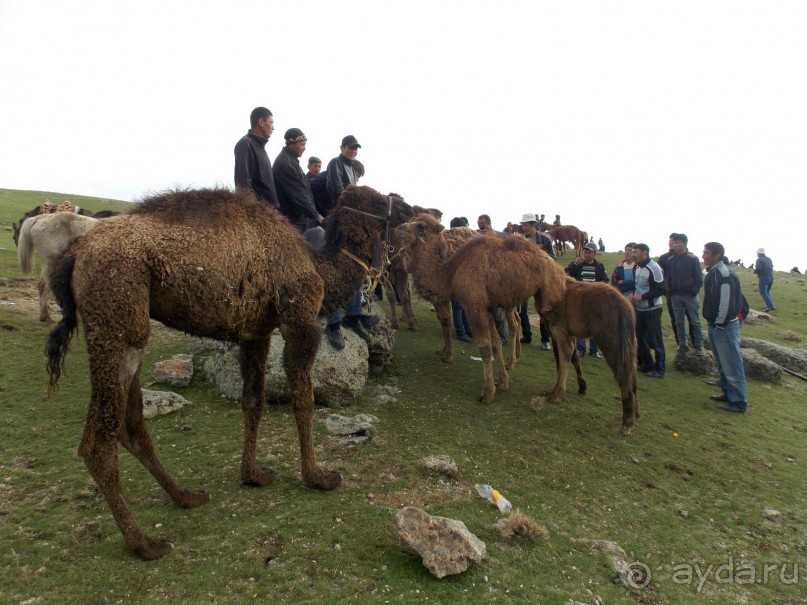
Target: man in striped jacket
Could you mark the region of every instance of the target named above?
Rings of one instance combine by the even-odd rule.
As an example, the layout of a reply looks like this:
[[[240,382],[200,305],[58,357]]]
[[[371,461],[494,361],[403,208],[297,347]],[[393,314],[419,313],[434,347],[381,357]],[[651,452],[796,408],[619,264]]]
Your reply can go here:
[[[637,335],[639,369],[645,376],[653,378],[663,378],[665,373],[665,351],[661,328],[662,298],[666,291],[663,272],[660,266],[650,258],[648,244],[638,243],[633,250],[634,254],[634,276],[635,286],[634,293],[628,297],[635,305],[637,313]],[[654,360],[651,351],[656,355]]]

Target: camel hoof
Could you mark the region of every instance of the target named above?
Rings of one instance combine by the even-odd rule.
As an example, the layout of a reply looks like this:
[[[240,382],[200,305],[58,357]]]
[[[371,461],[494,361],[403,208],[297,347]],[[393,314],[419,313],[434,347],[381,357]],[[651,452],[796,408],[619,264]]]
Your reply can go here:
[[[276,474],[273,469],[266,467],[260,467],[259,469],[245,477],[242,476],[242,484],[257,487],[263,487],[270,484],[274,481]]]
[[[483,392],[479,397],[479,401],[486,404],[490,404],[493,403],[494,399],[494,394],[492,393],[487,393]]]
[[[156,560],[166,555],[172,551],[174,547],[174,544],[166,540],[147,537],[145,538],[146,544],[135,549],[138,555],[145,560]]]
[[[306,485],[313,488],[327,491],[340,487],[342,480],[341,475],[336,471],[318,470],[313,479],[306,481]]]
[[[508,390],[509,386],[509,382],[501,382],[503,383],[498,383],[495,385],[496,391],[499,391],[504,392]]]
[[[627,426],[628,427],[624,426],[621,428],[621,435],[624,436],[629,436],[631,432],[632,428],[633,427]]]
[[[212,494],[208,490],[202,489],[196,490],[186,490],[181,496],[178,502],[179,505],[185,508],[195,508],[201,506],[210,502],[212,498]]]

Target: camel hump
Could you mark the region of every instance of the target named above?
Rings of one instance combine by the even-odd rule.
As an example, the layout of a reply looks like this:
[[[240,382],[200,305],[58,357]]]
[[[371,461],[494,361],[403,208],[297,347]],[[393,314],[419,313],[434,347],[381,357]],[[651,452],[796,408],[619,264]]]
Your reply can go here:
[[[236,192],[226,188],[203,188],[199,189],[180,189],[163,191],[146,197],[131,210],[130,215],[140,215],[147,214],[164,221],[217,227],[229,224],[236,216],[256,218],[260,216],[264,221],[268,217],[274,217],[275,222],[285,222],[281,215],[266,205],[259,202],[248,192],[240,190]]]

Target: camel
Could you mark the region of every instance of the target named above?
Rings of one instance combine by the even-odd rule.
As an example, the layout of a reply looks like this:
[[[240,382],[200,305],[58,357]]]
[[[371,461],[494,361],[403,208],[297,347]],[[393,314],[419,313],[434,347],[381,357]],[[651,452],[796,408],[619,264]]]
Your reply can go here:
[[[441,269],[444,263],[463,245],[470,240],[481,238],[487,239],[503,237],[496,234],[481,234],[465,227],[447,230],[435,219],[428,214],[419,214],[412,221],[396,229],[396,236],[409,256],[409,267],[414,279],[415,288],[421,296],[433,304],[443,332],[444,346],[438,353],[446,363],[454,362],[453,345],[451,334],[451,299],[457,300],[452,295],[451,285],[445,278]],[[505,310],[511,347],[510,356],[505,365],[501,357],[501,343],[490,313],[487,313],[494,331],[489,339],[493,341],[499,356],[497,360],[501,367],[501,371],[514,368],[520,356],[520,325],[516,309],[520,304],[505,306]],[[507,389],[506,384],[502,383],[500,388]],[[485,322],[484,331],[490,327]]]
[[[393,232],[391,239],[389,250],[388,266],[383,276],[384,291],[390,308],[390,323],[393,329],[397,330],[400,326],[396,305],[396,294],[400,301],[407,327],[411,331],[417,331],[417,320],[412,307],[409,281],[408,256]],[[427,211],[415,205],[412,209],[416,214]],[[387,195],[405,200],[398,193],[390,193]]]
[[[566,250],[566,242],[571,242],[577,255],[582,255],[583,247],[587,241],[587,237],[584,239],[582,231],[573,225],[557,225],[548,229],[548,233],[556,240],[556,248],[558,256],[562,256]]]
[[[567,277],[566,294],[561,305],[547,316],[553,336],[556,332],[573,337],[595,339],[620,388],[620,397],[623,405],[622,434],[628,435],[639,418],[639,409],[637,395],[637,358],[636,323],[634,306],[615,288],[609,284],[594,282],[580,282]],[[569,359],[576,368],[579,394],[585,394],[586,383],[582,375],[577,351],[572,340],[572,356],[560,354],[559,347],[553,347],[558,373],[556,384],[548,395],[551,402],[560,402],[564,398]]]
[[[26,276],[31,274],[33,266],[33,253],[35,249],[39,252],[41,271],[38,287],[40,316],[39,322],[51,322],[48,306],[48,293],[50,289],[47,279],[49,269],[67,248],[73,238],[84,234],[97,223],[96,219],[87,216],[65,212],[59,212],[52,214],[41,214],[33,216],[22,222],[18,234],[18,258],[22,274]]]
[[[168,540],[150,537],[140,529],[122,494],[117,451],[118,441],[147,468],[177,506],[190,508],[205,504],[212,498],[208,490],[182,488],[159,461],[142,417],[141,362],[150,336],[150,318],[193,335],[234,342],[240,346],[244,438],[239,480],[246,485],[264,486],[273,482],[275,472],[256,463],[257,432],[265,403],[264,379],[271,333],[280,326],[285,342],[283,363],[290,386],[301,454],[303,484],[328,491],[341,485],[340,474],[317,465],[312,435],[314,406],[311,372],[322,334],[316,318],[321,311],[329,313],[345,303],[362,282],[384,232],[413,217],[412,209],[399,199],[386,197],[367,187],[348,186],[340,197],[321,252],[314,251],[281,214],[261,204],[248,192],[223,189],[179,190],[151,196],[129,214],[99,224],[73,243],[51,272],[51,284],[63,310],[63,319],[49,334],[46,347],[51,390],[56,388],[79,312],[84,326],[90,370],[91,398],[79,452],[107,503],[129,549],[148,560],[164,556],[174,548]]]

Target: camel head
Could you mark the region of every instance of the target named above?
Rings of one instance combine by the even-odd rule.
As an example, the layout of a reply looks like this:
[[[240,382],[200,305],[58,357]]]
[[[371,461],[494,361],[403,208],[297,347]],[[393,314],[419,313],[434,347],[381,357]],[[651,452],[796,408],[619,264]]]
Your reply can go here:
[[[341,193],[334,211],[335,219],[328,227],[326,234],[326,243],[336,246],[341,245],[340,240],[348,235],[346,229],[350,230],[353,237],[379,239],[389,241],[395,228],[414,217],[412,207],[405,203],[402,198],[395,196],[386,196],[367,186],[350,185]]]
[[[397,228],[395,232],[395,238],[398,242],[401,249],[406,250],[410,250],[419,243],[424,243],[429,238],[440,234],[445,228],[439,221],[430,214],[426,213],[416,214],[415,218]]]
[[[431,215],[433,217],[439,222],[443,215],[442,211],[436,208],[424,208],[416,204],[413,208],[414,213],[416,217],[425,214]]]

